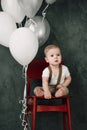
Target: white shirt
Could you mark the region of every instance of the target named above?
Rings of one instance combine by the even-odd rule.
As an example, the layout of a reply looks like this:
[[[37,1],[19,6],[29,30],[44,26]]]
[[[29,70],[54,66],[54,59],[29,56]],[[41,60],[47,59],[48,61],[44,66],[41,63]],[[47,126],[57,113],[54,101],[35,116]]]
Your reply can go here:
[[[61,85],[63,83],[66,77],[70,76],[70,73],[67,66],[63,65],[62,66],[62,73],[60,83]],[[58,78],[59,74],[59,72],[57,75],[53,75],[53,73],[49,84],[52,85],[56,85],[57,83]],[[50,72],[49,71],[48,67],[47,67],[43,70],[42,75],[42,77],[49,77]]]

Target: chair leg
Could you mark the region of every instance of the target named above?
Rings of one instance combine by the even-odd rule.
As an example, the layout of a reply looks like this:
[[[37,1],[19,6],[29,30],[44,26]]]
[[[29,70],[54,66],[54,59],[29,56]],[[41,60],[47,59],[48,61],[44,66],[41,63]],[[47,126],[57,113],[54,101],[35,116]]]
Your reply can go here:
[[[36,106],[37,108],[36,103],[36,97],[34,97],[33,100],[33,106],[32,119],[32,130],[35,130],[36,120]]]
[[[63,126],[64,130],[66,130],[66,114],[67,113],[63,112]]]
[[[67,98],[67,111],[68,123],[68,129],[71,130],[72,130],[71,118],[70,107],[70,98]]]
[[[66,119],[66,114],[68,113],[64,112],[63,113],[63,129],[66,130],[66,122],[67,124]],[[65,104],[66,104],[66,98],[64,98],[63,100],[62,98],[62,103]]]

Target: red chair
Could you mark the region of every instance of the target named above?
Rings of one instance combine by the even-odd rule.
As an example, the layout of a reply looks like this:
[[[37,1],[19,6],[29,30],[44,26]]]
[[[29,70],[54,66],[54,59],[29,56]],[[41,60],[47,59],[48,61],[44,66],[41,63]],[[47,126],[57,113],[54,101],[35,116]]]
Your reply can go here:
[[[29,114],[33,115],[32,116],[32,129],[30,130],[35,130],[36,120],[36,113],[39,112],[62,112],[63,114],[63,124],[64,130],[66,130],[67,129],[66,125],[67,127],[68,125],[68,130],[72,130],[71,120],[70,107],[70,96],[64,96],[56,98],[57,97],[51,97],[53,98],[48,100],[53,100],[53,99],[57,100],[61,100],[61,104],[53,105],[54,104],[50,105],[44,104],[39,103],[41,104],[38,103],[37,105],[37,100],[47,100],[49,99],[44,99],[44,97],[42,97],[30,96],[30,90],[31,80],[34,79],[41,79],[42,70],[47,66],[49,65],[44,61],[46,60],[34,60],[29,64],[27,72],[28,80],[27,96],[27,109],[26,122],[28,119]]]

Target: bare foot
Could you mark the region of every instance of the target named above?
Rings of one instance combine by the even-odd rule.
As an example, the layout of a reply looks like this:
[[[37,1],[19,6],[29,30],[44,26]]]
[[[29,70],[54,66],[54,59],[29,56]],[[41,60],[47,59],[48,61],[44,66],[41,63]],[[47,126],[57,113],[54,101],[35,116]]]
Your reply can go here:
[[[60,88],[60,89],[56,91],[55,96],[56,97],[58,97],[68,95],[69,91],[66,87],[64,88]]]
[[[44,94],[43,90],[42,90],[38,87],[37,86],[34,90],[35,95],[38,96],[43,96]]]
[[[62,89],[58,90],[55,94],[55,97],[59,97],[64,95],[62,91],[60,90]]]

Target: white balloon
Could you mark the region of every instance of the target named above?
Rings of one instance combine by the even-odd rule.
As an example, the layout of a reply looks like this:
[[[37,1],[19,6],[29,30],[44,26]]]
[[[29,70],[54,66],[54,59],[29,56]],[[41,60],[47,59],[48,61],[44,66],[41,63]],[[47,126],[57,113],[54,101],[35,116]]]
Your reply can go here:
[[[26,15],[30,18],[34,17],[37,12],[41,6],[43,1],[44,0],[19,0],[19,3],[21,7],[25,12]]]
[[[19,62],[20,64],[24,66],[29,64],[36,55],[36,54],[38,50],[38,40],[36,36],[32,31],[27,28],[23,27],[16,29],[11,36],[9,43],[9,48],[11,53],[15,60]]]
[[[53,4],[56,0],[46,0],[46,3],[49,4]]]
[[[29,29],[33,31],[36,35],[38,38],[39,42],[39,46],[42,46],[47,40],[49,36],[50,32],[50,26],[47,20],[46,19],[45,17],[44,20],[42,16],[36,16],[32,18],[33,21],[30,20],[26,22],[25,27],[29,27]]]
[[[14,20],[10,15],[6,13],[1,11],[0,14],[0,44],[2,44],[4,46],[9,47],[9,39],[14,30],[17,28],[16,25],[15,21]]]
[[[23,19],[25,15],[18,2],[18,0],[1,0],[1,5],[3,10],[8,13],[12,16],[13,16],[13,17],[15,20],[15,22],[20,23]]]

